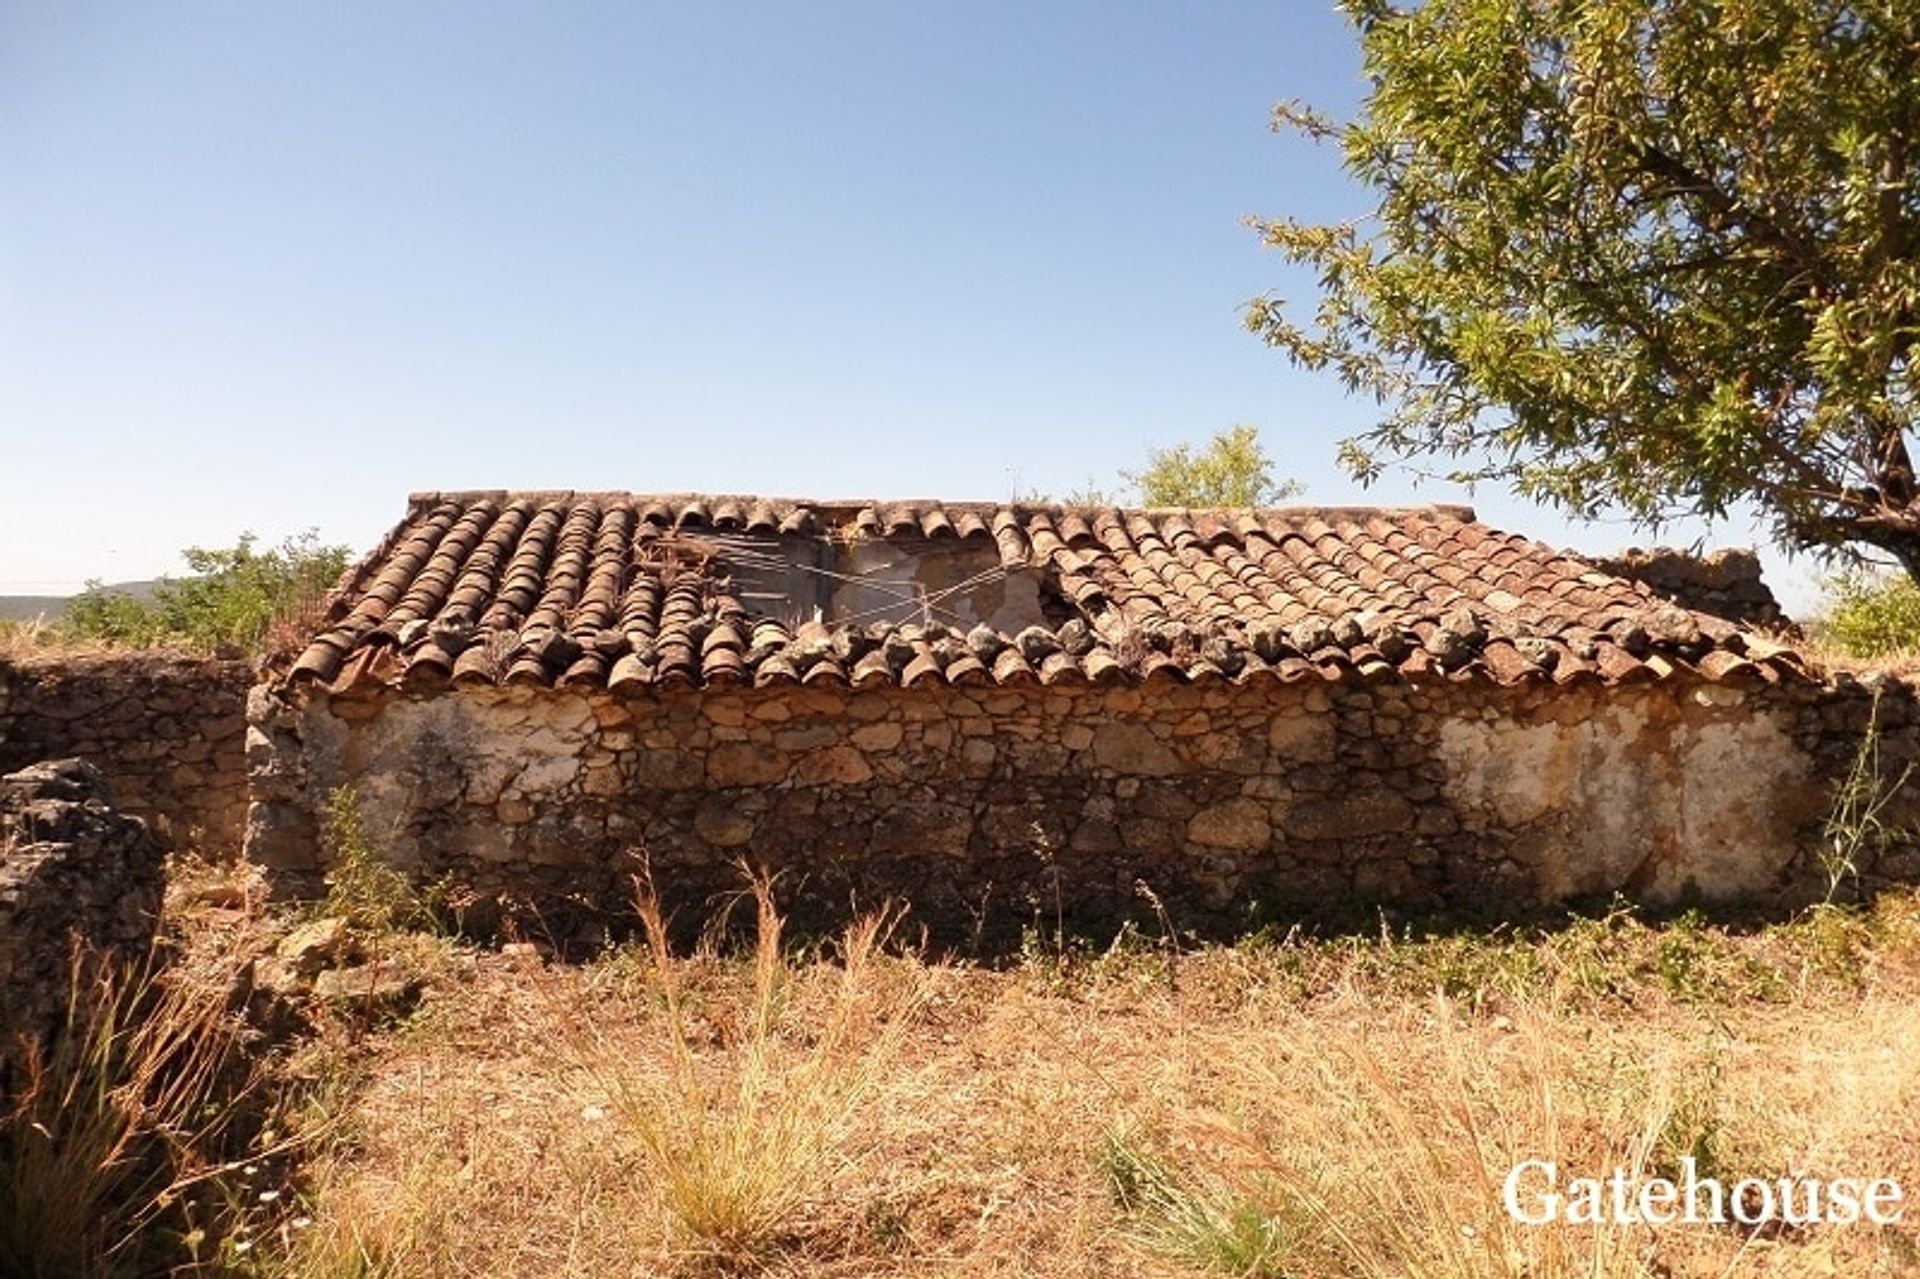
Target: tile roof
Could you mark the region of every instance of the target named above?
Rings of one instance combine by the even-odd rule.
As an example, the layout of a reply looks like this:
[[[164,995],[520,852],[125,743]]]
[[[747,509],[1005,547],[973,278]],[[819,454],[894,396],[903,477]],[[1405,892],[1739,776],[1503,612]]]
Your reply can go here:
[[[922,502],[834,502],[713,496],[500,491],[413,495],[407,517],[336,588],[320,630],[281,674],[340,692],[363,686],[525,683],[635,691],[651,687],[1076,683],[1153,679],[1486,679],[1498,684],[1640,681],[1678,675],[1757,684],[1805,674],[1795,653],[1771,637],[1668,604],[1645,588],[1530,540],[1488,528],[1463,506],[1186,511]],[[1042,583],[1047,619],[1009,634],[988,627],[890,621],[802,621],[748,608],[735,593],[728,561],[801,540],[848,542],[974,548],[1003,574],[1028,574]]]

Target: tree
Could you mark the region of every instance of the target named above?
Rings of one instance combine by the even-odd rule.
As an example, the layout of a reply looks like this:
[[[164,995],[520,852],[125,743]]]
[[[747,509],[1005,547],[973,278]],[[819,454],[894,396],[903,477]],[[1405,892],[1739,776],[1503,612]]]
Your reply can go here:
[[[1216,433],[1207,446],[1198,450],[1187,444],[1150,451],[1148,463],[1140,472],[1122,472],[1122,478],[1137,491],[1144,506],[1249,507],[1268,505],[1299,492],[1299,487],[1293,480],[1274,481],[1271,463],[1253,426],[1237,425]]]
[[[1304,322],[1273,296],[1250,304],[1248,326],[1305,367],[1329,369],[1382,406],[1377,423],[1341,448],[1348,469],[1369,480],[1389,461],[1445,456],[1460,480],[1496,479],[1584,517],[1619,509],[1647,526],[1685,515],[1716,519],[1745,502],[1768,514],[1787,547],[1846,556],[1877,548],[1920,580],[1920,500],[1908,438],[1915,425],[1915,343],[1920,334],[1920,91],[1920,4],[1912,0],[1430,0],[1402,9],[1384,0],[1343,0],[1372,86],[1357,120],[1342,124],[1297,103],[1276,109],[1275,124],[1339,146],[1347,169],[1378,201],[1367,218],[1326,226],[1289,218],[1256,223],[1270,245],[1319,274],[1320,302]]]
[[[264,552],[255,549],[255,535],[245,532],[231,548],[188,547],[182,554],[194,576],[176,580],[164,578],[155,583],[150,604],[92,583],[68,604],[67,624],[77,635],[128,644],[181,643],[208,649],[229,647],[258,651],[274,622],[287,620],[315,606],[343,572],[352,555],[348,546],[320,544],[316,530],[310,530]]]

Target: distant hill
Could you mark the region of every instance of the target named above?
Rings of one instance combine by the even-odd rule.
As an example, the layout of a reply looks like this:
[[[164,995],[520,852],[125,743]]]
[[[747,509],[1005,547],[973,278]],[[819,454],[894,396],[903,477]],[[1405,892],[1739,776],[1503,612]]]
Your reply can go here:
[[[55,620],[64,616],[70,596],[50,595],[0,595],[0,621],[31,621],[37,618]],[[150,580],[109,584],[104,588],[107,592],[129,595],[144,601],[152,599],[155,582]]]

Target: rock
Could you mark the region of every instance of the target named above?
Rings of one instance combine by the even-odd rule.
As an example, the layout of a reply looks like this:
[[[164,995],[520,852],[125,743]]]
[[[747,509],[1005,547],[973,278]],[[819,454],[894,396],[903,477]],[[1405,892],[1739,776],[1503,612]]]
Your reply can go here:
[[[880,813],[872,824],[871,855],[937,856],[958,857],[965,854],[972,827],[969,812],[957,806],[939,803],[901,804]]]
[[[1101,725],[1094,731],[1093,752],[1096,762],[1102,767],[1121,774],[1147,776],[1167,776],[1185,771],[1185,764],[1178,754],[1157,739],[1145,725],[1122,721]]]
[[[709,843],[721,847],[739,847],[749,843],[754,833],[756,823],[752,815],[743,811],[738,803],[725,797],[715,797],[704,801],[696,811],[694,819],[695,832]]]
[[[860,752],[849,746],[836,746],[823,751],[818,751],[801,759],[791,774],[796,785],[853,785],[868,781],[872,776],[872,769]]]
[[[1057,638],[1061,646],[1068,654],[1078,657],[1084,656],[1095,648],[1095,639],[1085,620],[1076,617],[1068,620],[1062,625],[1057,633]]]
[[[1274,755],[1283,761],[1330,762],[1336,755],[1336,730],[1334,720],[1327,713],[1316,714],[1303,711],[1278,713],[1270,720],[1268,728],[1268,743]]]
[[[1301,802],[1287,813],[1283,824],[1288,836],[1305,840],[1332,840],[1384,834],[1409,829],[1415,817],[1413,806],[1401,795],[1387,791],[1376,791],[1330,799]]]
[[[348,934],[348,921],[344,917],[328,916],[306,922],[295,927],[280,943],[276,950],[276,957],[301,975],[312,975],[332,962],[344,957]]]
[[[1267,805],[1254,799],[1239,798],[1201,810],[1192,817],[1186,830],[1189,842],[1209,847],[1246,851],[1264,849],[1270,841],[1271,831]]]
[[[714,784],[721,786],[754,786],[771,785],[785,779],[790,767],[789,758],[764,747],[748,742],[719,744],[708,754],[706,765],[707,778]]]
[[[998,632],[981,622],[968,631],[965,637],[966,645],[982,663],[990,666],[992,662],[1006,646],[1006,641]]]
[[[314,979],[312,993],[317,1000],[361,1008],[374,1016],[402,1011],[416,1000],[424,985],[423,978],[393,961],[323,970]]]
[[[0,1076],[4,1076],[9,1055],[57,1030],[65,1017],[70,993],[70,940],[76,937],[111,960],[134,961],[144,957],[152,942],[163,893],[162,850],[142,822],[115,809],[104,778],[94,766],[75,758],[40,763],[0,778]]]
[[[840,732],[834,725],[826,723],[815,723],[782,730],[774,734],[774,747],[782,753],[799,753],[833,745],[839,740]]]
[[[1063,650],[1060,640],[1055,633],[1035,624],[1020,631],[1014,638],[1014,644],[1024,659],[1031,665],[1037,667],[1048,657]]]
[[[1302,656],[1309,656],[1334,644],[1334,636],[1331,628],[1317,618],[1303,621],[1288,628],[1286,632],[1287,643]]]
[[[902,725],[885,721],[865,724],[851,732],[850,739],[853,745],[863,751],[885,752],[896,749],[901,743],[903,735]]]
[[[1557,665],[1559,658],[1559,649],[1551,640],[1537,636],[1525,636],[1515,641],[1515,647],[1527,660],[1543,670],[1552,671]]]

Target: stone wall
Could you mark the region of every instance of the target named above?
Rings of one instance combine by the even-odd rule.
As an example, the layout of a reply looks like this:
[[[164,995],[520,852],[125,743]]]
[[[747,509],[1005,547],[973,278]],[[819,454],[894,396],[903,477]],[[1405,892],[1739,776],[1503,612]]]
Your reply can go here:
[[[1606,573],[1645,584],[1658,595],[1689,609],[1719,617],[1743,626],[1783,627],[1791,623],[1764,582],[1758,557],[1751,549],[1727,548],[1699,556],[1680,549],[1660,547],[1649,550],[1631,548],[1614,557],[1597,558],[1590,561]]]
[[[238,852],[246,803],[245,698],[254,677],[248,663],[152,652],[132,652],[0,662],[0,773],[46,759],[78,756],[99,768],[121,809],[144,820],[165,849],[196,849],[218,857]]]
[[[369,843],[392,863],[431,878],[447,874],[484,903],[522,902],[563,933],[621,911],[641,849],[668,900],[692,906],[739,887],[736,859],[786,872],[782,893],[804,922],[897,894],[942,941],[1001,940],[1056,916],[1098,931],[1149,912],[1143,884],[1181,927],[1219,933],[1265,917],[1321,915],[1374,902],[1502,914],[1622,890],[1656,902],[1768,897],[1809,874],[1805,852],[1825,810],[1831,778],[1850,760],[1874,699],[1863,688],[1740,689],[1679,678],[1624,687],[1499,688],[1476,682],[962,689],[726,691],[626,701],[601,693],[487,687],[361,700],[256,692],[249,852],[290,883],[316,880],[323,867],[317,819],[333,786],[356,787]],[[1882,708],[1891,735],[1913,722],[1905,689]]]
[[[114,808],[110,791],[99,771],[82,760],[49,761],[0,777],[0,1098],[7,1096],[9,1075],[18,1068],[17,1053],[59,1030],[69,1006],[71,946],[77,941],[98,954],[126,960],[142,959],[152,939],[162,900],[162,854],[145,825]]]

